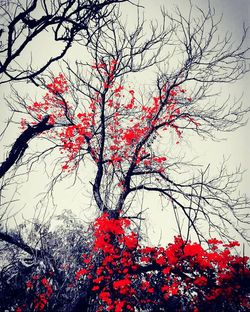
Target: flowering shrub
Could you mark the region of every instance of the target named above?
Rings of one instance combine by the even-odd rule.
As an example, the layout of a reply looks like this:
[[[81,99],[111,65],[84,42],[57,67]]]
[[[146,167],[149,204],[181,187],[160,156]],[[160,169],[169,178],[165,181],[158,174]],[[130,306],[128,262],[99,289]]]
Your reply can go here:
[[[208,249],[203,248],[200,244],[182,240],[181,236],[176,236],[173,243],[169,243],[166,247],[157,247],[141,246],[138,235],[132,230],[130,220],[126,218],[113,218],[107,213],[103,213],[94,223],[94,236],[93,245],[90,252],[82,254],[82,264],[74,275],[63,281],[67,287],[66,298],[74,291],[75,296],[86,297],[86,304],[91,297],[94,301],[96,311],[110,311],[115,312],[144,310],[145,311],[161,310],[180,311],[229,311],[249,311],[249,299],[250,291],[249,287],[250,273],[248,257],[242,257],[232,254],[231,249],[239,245],[238,241],[225,244],[215,238],[208,240]],[[26,293],[26,298],[23,298],[24,303],[16,306],[16,312],[37,311],[52,311],[53,303],[60,293],[56,273],[47,273],[45,277],[33,274],[25,281]],[[57,306],[57,311],[61,310]]]
[[[94,276],[92,280],[92,289],[99,299],[99,306],[98,311],[134,311],[139,308],[151,311],[152,307],[172,307],[172,311],[177,311],[185,309],[189,311],[208,311],[221,302],[231,305],[235,305],[243,311],[247,311],[250,306],[246,298],[247,290],[244,285],[244,279],[249,280],[250,272],[248,265],[248,257],[235,256],[231,252],[232,247],[239,245],[237,241],[224,244],[220,240],[212,239],[208,241],[209,249],[205,250],[199,243],[186,242],[179,236],[175,237],[174,243],[170,243],[167,247],[144,247],[139,244],[138,237],[134,232],[129,230],[130,222],[127,218],[110,219],[108,213],[105,213],[95,221],[95,237],[93,253],[88,255],[83,255],[83,263],[84,267],[83,280],[90,275]]]

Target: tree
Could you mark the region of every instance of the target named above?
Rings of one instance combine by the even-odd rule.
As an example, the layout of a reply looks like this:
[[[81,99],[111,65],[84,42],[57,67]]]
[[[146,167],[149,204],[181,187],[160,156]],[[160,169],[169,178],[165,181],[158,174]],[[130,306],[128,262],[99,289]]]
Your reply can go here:
[[[60,217],[64,222],[64,230],[54,230],[34,219],[31,233],[25,224],[18,228],[20,233],[1,231],[0,237],[3,241],[7,264],[2,272],[2,293],[6,299],[2,309],[14,308],[18,311],[181,311],[247,311],[249,304],[247,300],[249,273],[248,258],[233,255],[229,249],[239,245],[236,241],[223,242],[213,237],[215,231],[224,239],[230,239],[227,229],[228,223],[247,240],[244,226],[248,221],[249,200],[242,196],[235,197],[234,191],[242,172],[228,173],[224,164],[216,176],[210,177],[208,168],[186,177],[182,169],[192,165],[174,156],[172,150],[190,133],[213,138],[216,131],[233,131],[244,124],[244,117],[248,111],[235,102],[231,106],[227,103],[209,102],[214,84],[230,83],[239,79],[249,70],[246,64],[248,48],[244,48],[247,33],[245,29],[239,43],[233,45],[229,36],[221,40],[215,36],[219,25],[212,8],[205,11],[196,8],[191,5],[187,17],[178,9],[175,16],[162,12],[163,18],[161,26],[151,23],[151,36],[143,37],[145,22],[139,18],[134,30],[129,30],[121,23],[119,10],[104,16],[102,22],[106,27],[97,27],[91,36],[87,47],[91,61],[62,62],[62,72],[57,75],[50,73],[50,82],[47,75],[36,77],[36,82],[46,90],[42,99],[29,104],[15,91],[15,106],[12,99],[8,100],[13,113],[22,114],[21,126],[23,130],[0,169],[1,176],[7,181],[11,170],[30,169],[39,160],[46,161],[53,151],[57,157],[47,198],[52,194],[53,188],[62,178],[74,175],[76,179],[82,179],[82,173],[90,165],[93,169],[94,175],[90,181],[94,202],[100,214],[82,234],[79,222],[71,222],[72,216],[64,215]],[[173,209],[180,234],[166,247],[146,247],[142,245],[144,212],[141,202],[145,193],[158,194],[166,201],[168,209]],[[142,92],[130,86],[130,75],[149,69],[154,66],[158,68],[155,86]],[[27,153],[30,139],[39,140],[45,141],[36,153]],[[187,219],[187,227],[184,234],[180,224],[180,215]],[[209,236],[200,226],[205,220],[208,224]],[[191,243],[190,234],[195,233],[199,243]],[[172,62],[173,55],[182,55],[178,62]],[[13,259],[18,255],[22,260],[15,263]],[[22,257],[24,252],[29,255],[28,259]],[[204,248],[203,242],[208,242],[208,248]],[[11,300],[13,292],[17,300]]]

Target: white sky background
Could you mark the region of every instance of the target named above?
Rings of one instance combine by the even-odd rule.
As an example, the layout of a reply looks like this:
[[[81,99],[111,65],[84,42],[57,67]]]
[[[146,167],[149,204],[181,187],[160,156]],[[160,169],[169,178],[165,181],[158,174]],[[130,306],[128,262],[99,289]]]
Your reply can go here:
[[[205,168],[210,162],[215,172],[223,160],[223,156],[230,157],[227,165],[233,169],[241,164],[242,168],[246,169],[250,168],[250,142],[249,138],[250,128],[250,122],[247,126],[227,135],[219,135],[227,140],[224,140],[219,142],[203,141],[199,138],[190,138],[189,144],[179,145],[186,150],[186,154],[197,158],[196,162],[204,165]],[[232,32],[235,40],[239,39],[242,29],[242,25],[244,21],[250,26],[250,0],[213,0],[210,5],[214,7],[219,17],[223,13],[223,21],[221,25],[221,36],[227,31]],[[177,230],[175,222],[170,212],[161,209],[160,202],[150,201],[150,198],[146,198],[146,206],[151,209],[146,212],[150,220],[148,224],[148,232],[150,239],[153,244],[157,244],[161,238],[162,245],[171,241]],[[25,219],[34,216],[34,208],[37,201],[36,195],[40,192],[44,191],[46,185],[49,181],[43,172],[43,168],[39,165],[33,171],[30,175],[30,180],[19,187],[19,193],[17,198],[21,199],[13,207],[12,212],[24,208],[16,217],[18,223],[24,216]],[[83,189],[86,187],[79,183],[75,187],[69,188],[70,183],[63,181],[55,191],[54,196],[57,208],[55,209],[57,214],[64,209],[71,209],[83,219],[87,218],[94,215],[95,210],[89,211],[88,207],[89,199]],[[140,2],[145,7],[144,12],[146,20],[155,19],[159,19],[161,6],[165,6],[170,13],[177,4],[184,12],[188,9],[189,4],[188,0],[145,0]],[[242,100],[245,106],[249,106],[250,90],[250,75],[248,74],[244,79],[236,83],[225,86],[222,90],[221,99],[225,99],[230,91],[231,97],[243,95]],[[50,55],[54,47],[50,46],[46,36],[42,36],[38,42],[34,42],[31,48],[34,60],[39,63],[39,60],[46,55]],[[2,146],[5,146],[13,142],[20,132],[13,126],[6,134],[5,138],[1,143],[1,153],[0,157],[4,158],[8,149],[2,150]],[[4,85],[0,87],[1,108],[0,109],[0,120],[5,121],[8,115],[8,111],[2,99],[4,95],[8,97],[9,91],[8,86]],[[247,193],[250,197],[250,173],[248,169],[245,174],[239,189],[242,193]],[[122,10],[127,17],[128,23],[133,22],[134,14],[134,8],[127,4],[122,6]],[[42,94],[31,85],[23,84],[21,90],[31,96]],[[73,60],[79,57],[79,49],[70,49],[67,59]],[[144,82],[141,74],[137,81],[146,86],[150,79],[148,72]],[[204,8],[207,6],[207,0],[196,0],[192,2]],[[11,186],[5,194],[9,198],[13,194],[14,186]],[[31,148],[36,148],[36,143],[32,141]],[[90,189],[90,185],[87,178],[86,188]],[[0,131],[4,127],[1,122]],[[85,171],[86,176],[91,174]],[[43,218],[40,214],[39,218]]]

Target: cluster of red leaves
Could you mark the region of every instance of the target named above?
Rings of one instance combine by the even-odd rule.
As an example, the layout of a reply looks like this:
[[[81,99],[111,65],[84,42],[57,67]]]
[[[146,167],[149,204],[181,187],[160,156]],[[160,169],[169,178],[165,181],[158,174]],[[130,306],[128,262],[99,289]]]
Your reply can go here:
[[[100,305],[98,311],[114,311],[118,312],[125,311],[134,311],[129,301],[130,297],[133,293],[131,270],[136,270],[137,266],[133,262],[133,252],[138,244],[138,236],[134,233],[127,233],[127,229],[131,223],[127,218],[113,219],[109,218],[109,215],[105,213],[97,219],[94,225],[95,230],[94,235],[95,238],[93,248],[93,254],[83,254],[83,260],[84,268],[80,269],[76,274],[75,279],[84,282],[90,278],[92,283],[91,290],[99,295],[98,296]],[[113,299],[114,297],[112,293],[116,294],[117,299]]]
[[[29,309],[34,309],[34,311],[42,311],[46,310],[46,307],[53,293],[53,289],[52,289],[50,281],[46,278],[39,275],[33,275],[30,279],[26,281],[26,287],[27,295],[34,297],[34,301],[33,299],[29,307],[25,304],[16,308],[16,312],[20,312],[29,311]]]
[[[35,102],[27,107],[28,111],[40,122],[45,115],[50,115],[49,123],[54,125],[57,120],[61,120],[69,113],[68,110],[69,110],[68,103],[64,100],[63,95],[68,92],[68,86],[67,82],[65,78],[61,73],[59,76],[54,78],[52,83],[46,85],[48,91],[43,97],[43,101],[39,102]],[[25,119],[22,119],[21,126],[24,127],[25,123]]]
[[[153,306],[163,307],[168,305],[172,298],[178,298],[185,302],[185,308],[189,311],[204,311],[204,303],[209,304],[219,299],[234,303],[240,303],[246,310],[250,306],[241,290],[241,280],[250,277],[250,271],[247,267],[248,257],[241,257],[231,254],[230,248],[237,246],[239,242],[232,242],[227,245],[215,239],[208,240],[210,247],[207,251],[198,243],[185,242],[181,237],[175,237],[174,243],[170,244],[165,248],[161,247],[143,247],[139,245],[138,238],[134,232],[129,231],[130,222],[127,218],[113,219],[106,213],[97,219],[94,225],[95,229],[95,239],[92,254],[83,254],[83,268],[76,273],[76,280],[80,280],[82,283],[91,280],[92,290],[97,295],[99,302],[98,311],[112,311],[116,312],[129,311],[135,311],[136,306],[146,310]]]
[[[158,97],[153,97],[151,102],[146,105],[141,104],[136,98],[134,90],[125,88],[124,86],[119,85],[109,89],[109,98],[106,110],[111,117],[106,121],[106,142],[105,159],[117,169],[127,167],[131,164],[136,150],[142,141],[148,144],[139,148],[139,152],[137,156],[136,163],[137,167],[150,170],[164,171],[164,162],[168,159],[164,156],[157,156],[153,154],[148,147],[157,136],[160,137],[160,131],[165,131],[172,128],[180,140],[181,136],[181,132],[177,124],[177,121],[181,114],[181,110],[178,106],[178,102],[180,98],[185,99],[185,90],[177,87],[173,90],[167,90],[166,85],[162,91],[162,95]],[[182,119],[186,116],[183,114]]]
[[[237,307],[232,310],[246,311],[250,308],[249,297],[249,288],[245,285],[250,279],[250,273],[248,261],[248,257],[242,257],[232,254],[231,249],[240,244],[236,241],[225,244],[221,241],[213,238],[207,241],[209,246],[207,250],[197,243],[183,240],[180,236],[176,236],[173,243],[169,243],[166,247],[140,246],[138,235],[132,230],[132,225],[129,219],[125,218],[114,219],[108,213],[104,213],[94,222],[94,236],[92,252],[82,254],[82,265],[72,278],[68,279],[69,284],[67,288],[69,292],[76,292],[81,297],[91,293],[91,298],[95,298],[96,311],[101,312],[105,311],[120,312],[142,310],[150,311],[158,308],[173,311],[213,311],[214,307],[222,302]],[[47,274],[48,278],[33,274],[26,282],[26,294],[31,299],[25,300],[26,304],[21,304],[16,308],[16,312],[39,311],[50,311],[50,301],[56,300],[58,288],[54,287],[54,274]]]
[[[39,122],[43,119],[44,116],[49,115],[50,117],[48,123],[57,126],[46,134],[46,136],[56,140],[60,139],[61,153],[66,153],[67,159],[62,167],[65,171],[69,169],[69,164],[72,163],[71,169],[75,169],[76,165],[75,159],[80,150],[86,145],[86,140],[91,137],[92,133],[91,126],[95,125],[94,100],[89,106],[89,111],[87,114],[86,112],[74,114],[73,112],[73,108],[66,99],[69,92],[68,84],[63,74],[59,74],[59,76],[54,78],[52,83],[46,85],[48,92],[43,97],[43,101],[39,102],[35,102],[27,107],[28,112]],[[20,123],[22,129],[25,129],[27,125],[26,119],[22,118]],[[37,122],[32,122],[32,124],[36,124]]]
[[[48,302],[49,299],[53,292],[53,291],[49,282],[48,279],[44,278],[41,279],[41,284],[45,290],[43,293],[41,293],[37,294],[37,297],[34,302],[34,309],[38,311],[43,311]]]
[[[82,149],[87,150],[95,162],[99,161],[100,154],[100,149],[99,145],[100,139],[98,132],[101,125],[101,117],[103,109],[105,110],[105,131],[104,162],[117,168],[130,165],[134,154],[138,144],[144,140],[150,145],[153,136],[149,134],[154,132],[154,138],[160,135],[159,130],[165,131],[172,128],[178,137],[177,144],[182,135],[178,125],[179,120],[184,119],[194,122],[182,112],[179,105],[180,99],[183,101],[190,101],[191,99],[185,96],[186,91],[178,86],[171,90],[166,84],[162,89],[161,95],[157,97],[153,97],[151,103],[144,105],[140,103],[136,100],[135,91],[115,83],[115,73],[118,61],[114,60],[107,64],[103,63],[97,64],[92,67],[101,82],[100,90],[91,96],[92,100],[83,112],[76,112],[66,99],[69,94],[69,89],[68,84],[65,78],[62,74],[54,78],[53,82],[47,85],[48,91],[41,102],[35,102],[27,107],[29,113],[40,122],[45,115],[50,115],[49,123],[58,126],[50,131],[50,137],[56,140],[60,139],[61,153],[66,153],[67,159],[63,165],[62,170],[70,171],[76,167],[78,163],[77,158]],[[151,153],[147,147],[140,148],[136,161],[136,165],[144,168],[164,171],[164,162],[168,159],[164,156],[158,156]],[[22,118],[21,123],[21,128],[24,129],[26,125],[26,120]]]

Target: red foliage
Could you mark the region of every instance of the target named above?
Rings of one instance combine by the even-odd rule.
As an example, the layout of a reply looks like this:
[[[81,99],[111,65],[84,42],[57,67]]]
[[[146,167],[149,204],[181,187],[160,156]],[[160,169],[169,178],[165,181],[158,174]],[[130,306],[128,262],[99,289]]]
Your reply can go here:
[[[186,305],[190,311],[198,311],[203,304],[221,298],[229,302],[241,302],[243,307],[247,305],[245,298],[241,295],[240,282],[243,277],[250,276],[250,271],[247,266],[248,257],[241,257],[231,254],[230,248],[238,244],[234,242],[223,246],[215,252],[213,248],[206,250],[198,243],[184,242],[180,236],[175,237],[174,243],[170,244],[165,248],[161,247],[140,247],[137,235],[129,230],[130,222],[127,218],[112,219],[105,213],[95,221],[95,237],[93,255],[83,255],[84,271],[86,275],[93,270],[93,267],[97,268],[94,274],[92,291],[97,293],[100,306],[98,311],[134,311],[139,302],[141,308],[146,308],[151,304],[161,307],[169,303],[172,297],[185,297]],[[222,242],[215,239],[210,239],[208,244],[219,246]],[[130,243],[126,243],[128,239]]]
[[[137,144],[143,140],[147,140],[151,134],[160,135],[159,131],[165,131],[169,129],[173,129],[177,136],[177,144],[182,135],[178,123],[184,120],[193,123],[196,122],[185,115],[178,106],[178,100],[189,101],[185,96],[186,90],[179,87],[170,90],[166,84],[162,89],[162,95],[157,97],[152,97],[152,102],[147,105],[140,104],[136,98],[135,91],[115,83],[114,72],[118,62],[115,59],[108,64],[102,63],[91,66],[104,81],[99,91],[94,94],[85,112],[76,112],[66,99],[69,94],[69,88],[65,77],[61,74],[53,79],[52,83],[47,84],[48,91],[43,98],[43,102],[35,102],[27,108],[29,113],[39,121],[46,115],[50,116],[49,123],[58,127],[49,131],[52,139],[60,139],[62,147],[61,152],[67,154],[67,159],[62,166],[63,170],[70,171],[77,166],[77,156],[82,149],[87,149],[95,162],[99,161],[99,139],[96,130],[100,125],[100,116],[104,105],[107,119],[105,123],[106,139],[105,149],[103,154],[105,158],[104,161],[118,168],[122,165],[127,167],[131,163]],[[158,156],[144,148],[141,147],[135,164],[139,167],[162,171],[164,170],[162,164],[168,159],[164,156]],[[26,127],[26,120],[22,118],[21,125],[22,130]],[[103,92],[105,92],[105,102],[103,103]]]
[[[242,257],[232,254],[231,250],[234,246],[238,246],[238,242],[232,242],[223,245],[222,241],[213,238],[208,241],[210,249],[206,249],[198,243],[183,240],[180,236],[176,236],[173,243],[169,243],[166,247],[140,246],[138,235],[132,230],[132,224],[128,218],[120,218],[114,219],[107,213],[103,213],[94,223],[94,238],[92,252],[82,255],[82,267],[78,269],[68,287],[70,291],[81,289],[91,291],[91,297],[96,299],[97,311],[108,311],[117,312],[134,311],[138,308],[150,311],[152,307],[165,308],[172,311],[182,311],[185,307],[186,311],[209,311],[222,302],[229,304],[236,304],[238,309],[246,312],[249,307],[248,296],[250,291],[244,284],[244,280],[250,280],[250,272],[248,262],[248,257]],[[30,305],[20,305],[15,309],[19,312],[26,312],[31,308],[35,311],[50,311],[50,300],[57,295],[58,288],[54,287],[53,276],[47,273],[48,278],[38,275],[31,276],[26,282],[26,293],[33,299]],[[175,306],[171,305],[175,299]]]
[[[53,293],[53,290],[51,286],[50,282],[47,278],[43,277],[40,277],[40,275],[33,275],[32,277],[32,281],[27,279],[26,283],[26,287],[27,293],[32,294],[33,294],[34,298],[33,302],[31,304],[33,307],[35,311],[44,311]],[[27,311],[25,308],[25,305],[23,305],[23,309],[20,308],[22,307],[17,307],[16,312]]]

